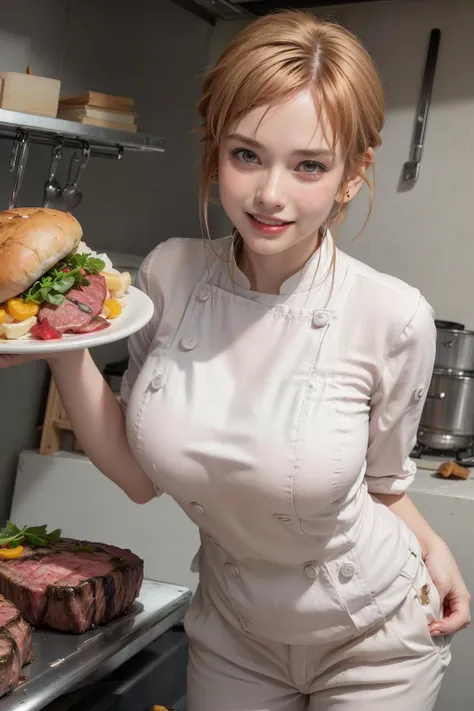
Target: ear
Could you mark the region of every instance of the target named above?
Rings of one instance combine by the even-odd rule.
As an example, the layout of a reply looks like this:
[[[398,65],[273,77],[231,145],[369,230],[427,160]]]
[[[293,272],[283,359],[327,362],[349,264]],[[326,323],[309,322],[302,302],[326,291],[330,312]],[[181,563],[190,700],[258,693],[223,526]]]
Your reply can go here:
[[[366,175],[368,170],[373,163],[374,157],[374,152],[372,148],[368,148],[364,159],[353,176],[349,176],[349,179],[345,181],[341,188],[340,196],[337,201],[342,205],[349,202],[354,199],[360,190],[364,182],[364,178]]]

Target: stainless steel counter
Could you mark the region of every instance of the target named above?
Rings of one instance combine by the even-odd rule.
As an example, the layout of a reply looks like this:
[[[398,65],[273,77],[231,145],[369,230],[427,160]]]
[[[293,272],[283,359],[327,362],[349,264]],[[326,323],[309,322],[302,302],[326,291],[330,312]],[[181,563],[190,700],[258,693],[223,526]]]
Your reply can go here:
[[[180,586],[146,580],[143,584],[140,596],[129,613],[105,626],[81,635],[72,635],[43,630],[33,631],[33,644],[34,662],[22,669],[26,680],[9,695],[0,699],[0,711],[38,711],[59,697],[76,689],[82,685],[92,683],[118,667],[163,634],[182,619],[191,599],[191,591]]]

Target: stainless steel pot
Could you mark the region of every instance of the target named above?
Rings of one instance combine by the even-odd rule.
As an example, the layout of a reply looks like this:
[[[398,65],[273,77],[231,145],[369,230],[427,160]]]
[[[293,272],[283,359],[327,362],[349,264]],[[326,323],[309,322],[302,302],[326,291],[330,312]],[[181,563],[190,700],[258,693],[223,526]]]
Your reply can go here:
[[[432,378],[426,402],[421,416],[420,429],[447,435],[470,437],[474,436],[474,375],[462,375],[454,373],[447,373],[439,369],[435,369]]]
[[[451,329],[437,329],[437,337],[435,366],[436,369],[442,369],[457,373],[470,373],[474,372],[474,331]]]
[[[459,452],[469,450],[473,443],[473,437],[461,435],[455,435],[437,432],[426,428],[420,427],[417,434],[417,442],[427,448],[438,451]]]

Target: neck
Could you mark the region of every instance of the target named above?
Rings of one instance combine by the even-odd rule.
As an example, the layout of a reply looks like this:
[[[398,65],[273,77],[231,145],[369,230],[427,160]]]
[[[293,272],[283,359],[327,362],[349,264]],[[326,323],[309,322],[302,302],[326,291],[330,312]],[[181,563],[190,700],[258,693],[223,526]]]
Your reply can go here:
[[[281,253],[273,255],[264,255],[254,252],[241,240],[236,250],[235,259],[238,266],[248,279],[252,290],[258,292],[272,294],[279,294],[282,284],[293,275],[300,271],[319,247],[322,240],[319,231],[316,237],[298,244],[291,248]]]

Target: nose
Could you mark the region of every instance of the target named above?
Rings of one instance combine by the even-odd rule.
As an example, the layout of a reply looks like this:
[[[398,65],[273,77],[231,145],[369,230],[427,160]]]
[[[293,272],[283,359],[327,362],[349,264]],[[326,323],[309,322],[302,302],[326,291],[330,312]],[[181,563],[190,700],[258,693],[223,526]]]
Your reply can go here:
[[[276,169],[262,172],[260,182],[257,188],[256,197],[257,202],[267,209],[282,209],[285,204],[283,177],[281,170]]]

